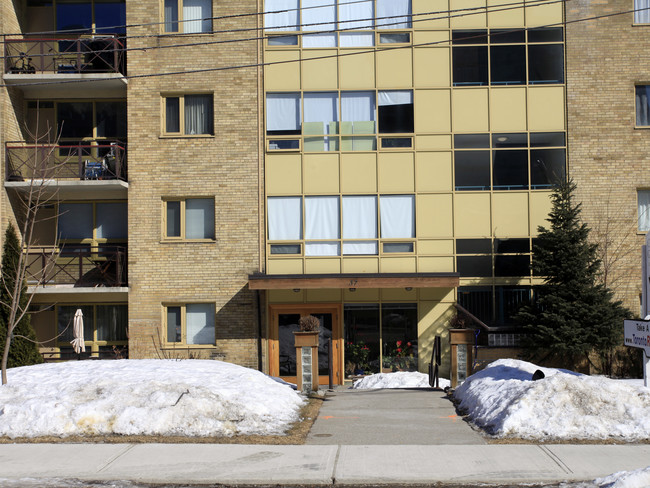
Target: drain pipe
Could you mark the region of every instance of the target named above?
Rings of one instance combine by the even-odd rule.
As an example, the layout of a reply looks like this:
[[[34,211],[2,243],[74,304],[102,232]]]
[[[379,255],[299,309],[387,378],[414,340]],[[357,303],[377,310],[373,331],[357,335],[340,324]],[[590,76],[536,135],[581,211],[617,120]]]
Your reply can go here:
[[[258,370],[263,373],[262,348],[262,332],[263,328],[262,323],[261,300],[260,295],[260,290],[256,290],[257,306],[258,330]]]

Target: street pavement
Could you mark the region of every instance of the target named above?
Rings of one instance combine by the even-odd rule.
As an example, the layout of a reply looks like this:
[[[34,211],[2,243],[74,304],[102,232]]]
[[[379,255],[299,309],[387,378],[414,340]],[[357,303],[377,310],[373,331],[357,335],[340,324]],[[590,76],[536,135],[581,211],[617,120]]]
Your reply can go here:
[[[483,483],[495,486],[518,486],[534,483],[557,486],[561,482],[587,481],[623,470],[635,470],[650,465],[650,444],[628,445],[568,445],[490,444],[456,415],[453,406],[441,392],[412,390],[361,392],[338,390],[328,394],[305,445],[165,444],[0,444],[0,488],[26,487],[135,486],[186,486],[208,485],[231,486],[359,486],[370,487],[441,486],[473,487]]]

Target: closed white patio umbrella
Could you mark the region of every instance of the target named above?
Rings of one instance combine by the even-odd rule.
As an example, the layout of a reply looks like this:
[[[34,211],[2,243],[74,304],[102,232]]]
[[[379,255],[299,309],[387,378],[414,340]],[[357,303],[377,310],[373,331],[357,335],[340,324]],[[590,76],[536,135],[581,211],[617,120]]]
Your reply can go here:
[[[71,342],[72,345],[76,354],[80,354],[80,352],[85,352],[84,329],[82,309],[77,309],[74,316],[73,323],[73,339]]]

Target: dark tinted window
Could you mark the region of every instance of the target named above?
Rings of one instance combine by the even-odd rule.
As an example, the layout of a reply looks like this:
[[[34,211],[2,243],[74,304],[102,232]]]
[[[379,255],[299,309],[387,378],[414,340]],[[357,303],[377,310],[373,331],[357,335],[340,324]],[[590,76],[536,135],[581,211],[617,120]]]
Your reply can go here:
[[[521,45],[509,45],[505,46],[490,46],[490,80],[492,84],[505,84],[510,85],[526,83],[526,55],[525,46]]]
[[[527,276],[530,274],[529,268],[530,260],[529,256],[525,255],[524,256],[518,255],[513,256],[507,255],[495,255],[495,277],[502,277]]]
[[[531,175],[531,185],[533,189],[549,187],[564,181],[566,169],[565,149],[535,149],[531,151],[530,159]]]
[[[463,47],[453,47],[453,81],[454,85],[486,85],[488,82],[488,65],[487,46],[463,46]]]
[[[487,30],[453,30],[452,33],[452,44],[456,45],[461,44],[487,44]]]
[[[457,256],[456,260],[457,264],[457,271],[461,277],[492,277],[492,260],[491,256]]]
[[[528,154],[526,150],[503,150],[499,151],[493,151],[493,189],[498,190],[519,189],[528,187]]]
[[[490,143],[489,134],[455,134],[454,137],[454,146],[456,149],[463,148],[488,148]]]
[[[488,254],[492,252],[491,247],[491,239],[456,239],[456,254]]]
[[[528,45],[529,71],[529,83],[564,83],[564,68],[563,45],[551,44],[553,45]]]
[[[455,151],[455,186],[456,190],[490,190],[490,168],[489,151]]]
[[[528,253],[530,250],[529,239],[519,239],[515,238],[513,239],[495,239],[495,253]]]

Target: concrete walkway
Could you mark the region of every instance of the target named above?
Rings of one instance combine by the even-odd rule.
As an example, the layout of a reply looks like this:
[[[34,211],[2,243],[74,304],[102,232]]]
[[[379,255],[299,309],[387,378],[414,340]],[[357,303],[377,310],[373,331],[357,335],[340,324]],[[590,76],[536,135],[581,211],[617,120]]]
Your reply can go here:
[[[421,388],[401,389],[357,390],[340,388],[331,393],[328,393],[307,439],[307,444],[330,445],[397,445],[486,444],[484,438],[457,415],[454,406],[444,392]]]

